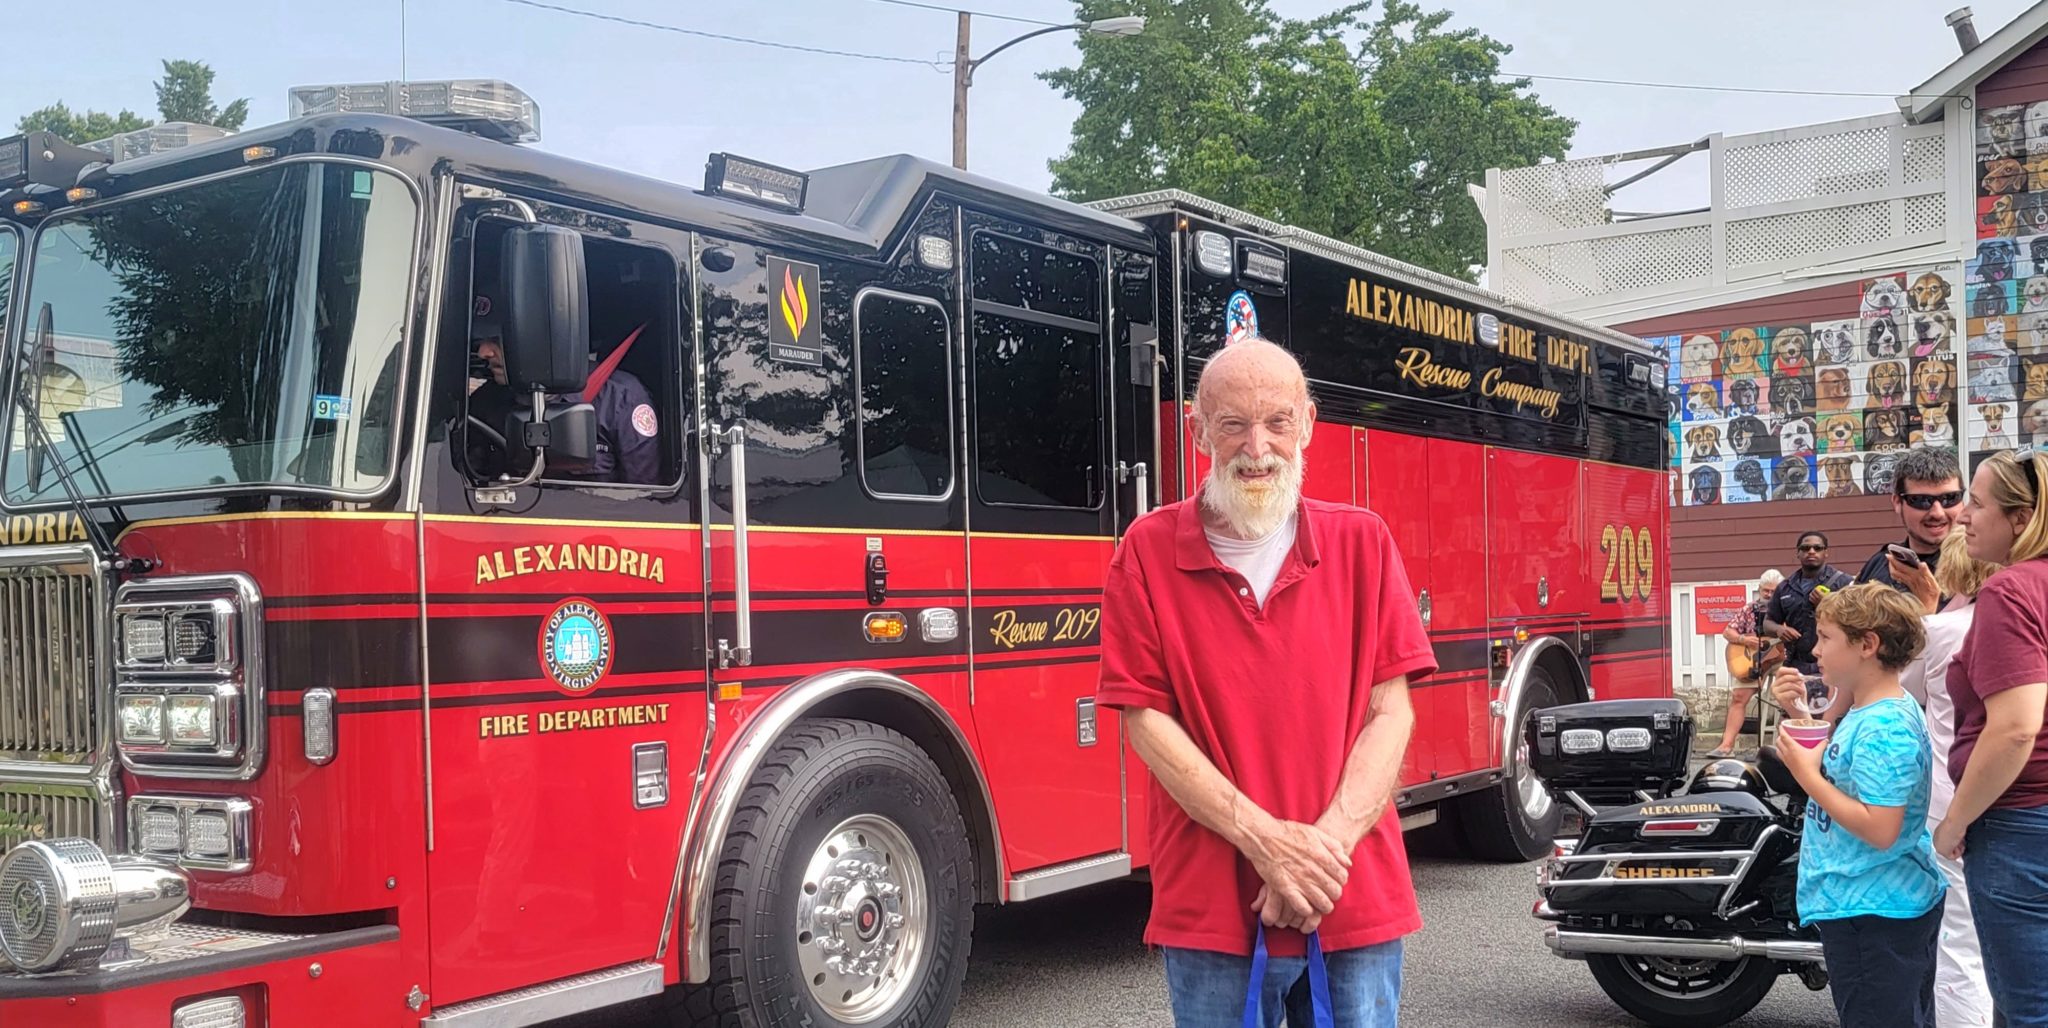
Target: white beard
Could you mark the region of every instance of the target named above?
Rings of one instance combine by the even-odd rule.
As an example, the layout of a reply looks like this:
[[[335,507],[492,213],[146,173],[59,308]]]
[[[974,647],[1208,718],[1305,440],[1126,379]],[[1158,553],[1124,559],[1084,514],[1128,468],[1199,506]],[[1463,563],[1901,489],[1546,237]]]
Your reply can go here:
[[[1246,539],[1262,539],[1280,528],[1299,506],[1305,469],[1305,454],[1298,454],[1292,462],[1272,455],[1261,460],[1239,456],[1226,463],[1213,464],[1208,480],[1201,492],[1201,507],[1223,520],[1234,535]],[[1246,484],[1234,474],[1241,469],[1277,472],[1268,479]]]

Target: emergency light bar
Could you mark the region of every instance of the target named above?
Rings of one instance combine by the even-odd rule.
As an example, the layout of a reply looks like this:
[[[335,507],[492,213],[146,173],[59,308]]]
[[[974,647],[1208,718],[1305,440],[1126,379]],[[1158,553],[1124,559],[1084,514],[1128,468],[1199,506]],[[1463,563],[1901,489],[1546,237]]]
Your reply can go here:
[[[415,82],[390,82],[293,87],[289,94],[289,114],[292,118],[341,113],[378,113],[398,115],[508,143],[538,142],[539,106],[530,96],[507,82],[489,79],[459,79]]]
[[[62,190],[74,185],[80,172],[91,165],[106,162],[102,154],[68,143],[53,132],[38,131],[0,139],[0,192],[33,184]]]
[[[148,156],[226,137],[232,133],[216,126],[183,122],[167,122],[83,144],[83,148],[100,152],[111,163]]]
[[[796,213],[803,211],[808,185],[808,175],[724,153],[710,155],[705,174],[705,190],[711,193]]]

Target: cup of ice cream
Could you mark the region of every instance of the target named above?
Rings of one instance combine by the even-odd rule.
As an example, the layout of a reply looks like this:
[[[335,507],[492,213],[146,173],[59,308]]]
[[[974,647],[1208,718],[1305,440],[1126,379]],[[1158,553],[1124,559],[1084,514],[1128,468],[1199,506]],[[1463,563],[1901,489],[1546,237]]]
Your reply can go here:
[[[1823,744],[1830,734],[1831,726],[1825,721],[1808,718],[1798,718],[1781,721],[1779,728],[1780,733],[1807,748],[1814,748]]]

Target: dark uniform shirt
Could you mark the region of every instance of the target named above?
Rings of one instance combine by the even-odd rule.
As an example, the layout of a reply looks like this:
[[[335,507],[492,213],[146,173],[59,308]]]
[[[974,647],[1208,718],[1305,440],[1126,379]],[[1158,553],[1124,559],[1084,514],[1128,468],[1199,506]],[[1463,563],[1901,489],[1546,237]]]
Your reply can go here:
[[[1811,577],[1807,577],[1803,569],[1786,577],[1772,596],[1766,617],[1771,622],[1793,628],[1799,633],[1799,638],[1785,643],[1786,663],[1808,674],[1814,673],[1815,665],[1813,654],[1817,630],[1816,609],[1822,597],[1816,593],[1817,587],[1824,586],[1834,592],[1854,583],[1850,576],[1830,565],[1825,565]]]
[[[598,430],[593,458],[588,463],[551,461],[546,477],[568,477],[582,480],[653,485],[660,480],[659,422],[650,393],[638,378],[623,369],[614,370],[593,401]],[[523,475],[530,464],[527,454],[500,450],[494,441],[472,431],[469,449],[471,470],[486,478],[504,474]],[[510,388],[488,381],[470,396],[470,413],[502,433],[515,399]],[[558,398],[573,403],[583,402],[580,393]]]
[[[1897,581],[1891,574],[1887,548],[1881,547],[1865,564],[1855,580],[1857,584],[1868,582],[1877,582],[1888,585],[1902,592],[1910,594],[1911,590],[1905,585]],[[1936,569],[1940,555],[1939,550],[1932,554],[1917,554],[1930,573]],[[1911,548],[1910,538],[1901,544]]]

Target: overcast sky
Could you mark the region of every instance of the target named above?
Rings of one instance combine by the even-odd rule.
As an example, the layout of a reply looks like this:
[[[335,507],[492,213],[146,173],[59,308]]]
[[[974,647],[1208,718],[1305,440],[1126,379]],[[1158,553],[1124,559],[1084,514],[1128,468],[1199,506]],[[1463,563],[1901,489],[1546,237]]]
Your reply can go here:
[[[0,86],[0,128],[47,102],[155,114],[151,83],[162,57],[204,59],[218,71],[215,97],[252,99],[252,125],[283,119],[289,86],[399,78],[498,77],[525,89],[541,104],[544,149],[691,184],[700,183],[705,154],[719,149],[805,169],[899,151],[950,159],[950,77],[930,66],[785,51],[598,21],[502,0],[410,0],[402,14],[399,0],[228,2],[224,0],[97,0],[77,16],[36,17],[30,45],[10,46]],[[1859,97],[1785,96],[1636,88],[1538,80],[1534,87],[1554,108],[1580,121],[1573,153],[1587,155],[1684,142],[1715,131],[1731,134],[1895,111],[1891,98],[1928,78],[1959,52],[1943,17],[1957,0],[1735,0],[1683,5],[1621,0],[1458,0],[1454,24],[1477,28],[1514,46],[1503,68],[1515,73],[1885,94]],[[558,0],[562,5],[712,32],[933,62],[951,55],[955,16],[861,0]],[[1035,189],[1049,184],[1046,161],[1064,150],[1076,108],[1034,77],[1078,58],[1070,36],[1057,34],[1020,44],[982,68],[972,91],[971,169]],[[1705,203],[1703,177],[1678,174],[1660,189],[1630,191],[1631,205],[1681,207]],[[967,0],[974,9],[1054,22],[1073,17],[1062,0]],[[1976,25],[1985,38],[2029,5],[2022,0],[1976,0]],[[977,18],[974,35],[977,56],[1031,25]],[[1329,9],[1334,0],[1273,0],[1279,11],[1300,17]]]

